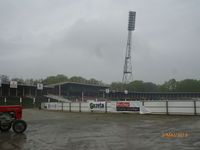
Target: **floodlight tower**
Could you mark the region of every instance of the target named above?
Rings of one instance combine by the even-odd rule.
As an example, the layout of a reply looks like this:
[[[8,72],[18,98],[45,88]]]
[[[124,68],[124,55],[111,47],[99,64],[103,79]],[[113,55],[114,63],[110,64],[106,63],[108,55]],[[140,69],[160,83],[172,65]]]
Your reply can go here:
[[[132,81],[132,72],[131,57],[132,36],[132,31],[136,30],[135,29],[135,24],[136,12],[132,11],[129,11],[129,15],[128,28],[128,36],[126,50],[125,61],[123,71],[123,77],[122,82],[126,84]]]

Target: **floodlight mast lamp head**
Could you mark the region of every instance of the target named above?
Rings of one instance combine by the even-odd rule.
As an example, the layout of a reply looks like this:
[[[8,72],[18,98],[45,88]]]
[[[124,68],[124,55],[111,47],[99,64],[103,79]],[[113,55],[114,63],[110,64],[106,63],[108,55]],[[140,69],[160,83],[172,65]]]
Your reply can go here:
[[[135,26],[136,12],[134,11],[130,11],[129,14],[129,18],[128,27],[128,31],[131,31],[135,30]]]

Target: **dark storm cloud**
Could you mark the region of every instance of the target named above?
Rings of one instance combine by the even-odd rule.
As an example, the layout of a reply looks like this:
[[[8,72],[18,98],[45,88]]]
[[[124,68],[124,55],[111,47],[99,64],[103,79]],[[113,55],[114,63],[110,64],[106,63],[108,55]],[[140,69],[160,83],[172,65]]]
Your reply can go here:
[[[127,27],[128,11],[133,10],[137,12],[136,21],[136,29],[133,33],[133,44],[132,59],[134,79],[139,79],[147,81],[162,82],[171,78],[181,79],[188,78],[195,78],[199,79],[200,73],[198,65],[200,61],[198,57],[200,54],[199,47],[200,49],[200,22],[198,18],[200,7],[200,1],[196,0],[186,1],[188,0],[168,0],[164,1],[160,0],[129,0],[125,1],[121,0],[99,0],[95,1],[87,0],[72,1],[58,0],[46,0],[40,1],[26,0],[18,1],[0,0],[0,66],[2,74],[7,74],[12,77],[21,76],[26,78],[29,77],[38,78],[61,73],[71,76],[78,75],[88,78],[94,77],[100,80],[108,82],[121,80],[122,75],[127,36]]]

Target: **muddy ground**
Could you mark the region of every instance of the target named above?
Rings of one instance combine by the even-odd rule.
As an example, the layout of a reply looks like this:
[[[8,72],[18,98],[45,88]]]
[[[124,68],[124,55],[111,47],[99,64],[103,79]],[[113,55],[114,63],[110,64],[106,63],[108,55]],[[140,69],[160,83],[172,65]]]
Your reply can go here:
[[[179,149],[184,150],[200,150],[200,116],[177,116],[155,115],[120,114],[109,114],[87,113],[54,112],[34,109],[24,109],[24,118],[27,122],[28,128],[24,134],[15,134],[12,130],[9,132],[0,133],[0,150],[142,150],[146,149],[151,150],[175,150]],[[161,136],[170,133],[182,133],[188,136],[182,137],[184,136],[163,137]]]

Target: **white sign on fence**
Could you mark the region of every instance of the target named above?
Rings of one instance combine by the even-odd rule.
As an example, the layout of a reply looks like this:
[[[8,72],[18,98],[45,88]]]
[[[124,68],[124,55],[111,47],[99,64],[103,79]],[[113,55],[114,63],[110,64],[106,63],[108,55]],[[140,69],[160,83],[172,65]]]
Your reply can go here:
[[[38,83],[37,86],[38,91],[39,90],[43,90],[43,84],[42,83]]]
[[[17,81],[10,81],[10,88],[17,88]]]
[[[105,90],[106,94],[109,94],[110,90],[108,89]]]

